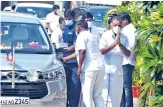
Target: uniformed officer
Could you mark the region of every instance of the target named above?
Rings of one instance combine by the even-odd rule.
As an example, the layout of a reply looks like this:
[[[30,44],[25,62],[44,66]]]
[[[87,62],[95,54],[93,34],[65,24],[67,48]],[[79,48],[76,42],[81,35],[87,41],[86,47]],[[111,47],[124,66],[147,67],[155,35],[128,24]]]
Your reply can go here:
[[[70,107],[78,107],[80,96],[81,86],[80,79],[77,75],[77,72],[78,66],[76,57],[70,60],[66,60],[65,63],[66,67],[65,68],[66,72],[67,86],[67,102],[69,103]],[[65,27],[63,29],[63,40],[66,44],[67,42],[68,48],[64,50],[66,51],[64,51],[63,56],[66,57],[74,53],[75,51],[75,45],[77,34],[76,36],[75,24],[76,26],[75,17],[75,12],[70,10],[66,12],[65,16],[66,20],[65,23]],[[68,107],[68,104],[67,105]]]

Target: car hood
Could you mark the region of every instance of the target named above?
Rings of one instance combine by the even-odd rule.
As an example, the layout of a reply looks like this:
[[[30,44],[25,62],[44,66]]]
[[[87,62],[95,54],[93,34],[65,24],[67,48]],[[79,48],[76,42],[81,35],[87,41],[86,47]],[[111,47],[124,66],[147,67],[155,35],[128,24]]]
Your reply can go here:
[[[33,69],[37,70],[38,71],[46,71],[50,69],[54,69],[58,66],[60,65],[56,64],[56,61],[59,61],[56,59],[56,55],[54,54],[43,54],[45,55],[39,54],[15,54],[15,70],[26,71]],[[6,58],[6,54],[4,54],[2,53],[0,57],[0,63],[1,67],[0,70],[12,70],[12,61],[8,61]]]

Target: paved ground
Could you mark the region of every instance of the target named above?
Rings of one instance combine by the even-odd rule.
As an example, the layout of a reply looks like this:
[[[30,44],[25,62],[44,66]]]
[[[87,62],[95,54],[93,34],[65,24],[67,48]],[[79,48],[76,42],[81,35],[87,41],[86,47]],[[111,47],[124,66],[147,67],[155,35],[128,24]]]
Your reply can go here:
[[[135,98],[133,99],[134,105],[134,107],[140,107],[138,106],[139,104],[139,99]]]

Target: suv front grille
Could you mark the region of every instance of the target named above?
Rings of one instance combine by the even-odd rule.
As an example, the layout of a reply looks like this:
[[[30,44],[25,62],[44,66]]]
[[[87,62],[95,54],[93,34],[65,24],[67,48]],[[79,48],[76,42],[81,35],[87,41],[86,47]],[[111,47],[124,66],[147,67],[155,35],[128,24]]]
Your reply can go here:
[[[26,97],[30,97],[30,99],[40,99],[44,97],[48,94],[48,90],[45,82],[35,83],[15,83],[15,87],[13,90],[11,87],[11,83],[7,83],[3,82],[3,84],[1,81],[1,96],[17,96]]]
[[[15,80],[22,80],[27,81],[26,75],[27,71],[21,71],[15,70]],[[12,71],[2,70],[1,70],[0,74],[1,72],[1,80],[11,80],[12,78]],[[41,72],[39,71],[38,70],[39,78],[38,76],[38,81],[45,81]]]

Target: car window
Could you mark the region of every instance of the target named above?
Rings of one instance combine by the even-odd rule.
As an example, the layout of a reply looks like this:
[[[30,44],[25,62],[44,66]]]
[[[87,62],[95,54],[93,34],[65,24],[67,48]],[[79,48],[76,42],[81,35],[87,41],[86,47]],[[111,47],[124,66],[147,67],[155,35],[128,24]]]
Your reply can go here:
[[[34,24],[15,23],[6,23],[2,22],[0,27],[1,29],[1,40],[0,49],[3,50],[9,50],[13,46],[20,52],[27,52],[31,53],[40,52],[50,52],[51,48],[50,49],[50,44],[45,33],[40,25]]]
[[[103,24],[104,19],[103,21],[105,15],[109,9],[110,8],[100,8],[96,7],[98,8],[90,8],[90,12],[94,15],[93,16],[94,25],[100,27],[104,27],[104,22]],[[86,10],[81,8],[76,8],[75,10],[74,8],[75,14],[75,18],[78,19],[86,13]]]
[[[38,7],[17,7],[16,12],[25,13],[31,14],[37,16],[39,18],[44,18],[42,19],[46,18],[47,14],[51,12],[52,10],[52,8],[48,8]]]
[[[95,8],[97,9],[92,9],[90,10],[93,15],[93,19],[96,21],[102,21],[104,16],[107,12],[108,9],[101,9]]]
[[[91,9],[90,10],[90,11],[93,15],[94,24],[97,26],[102,27],[104,27],[103,20],[104,22],[104,17],[108,10],[108,8],[93,8]]]

